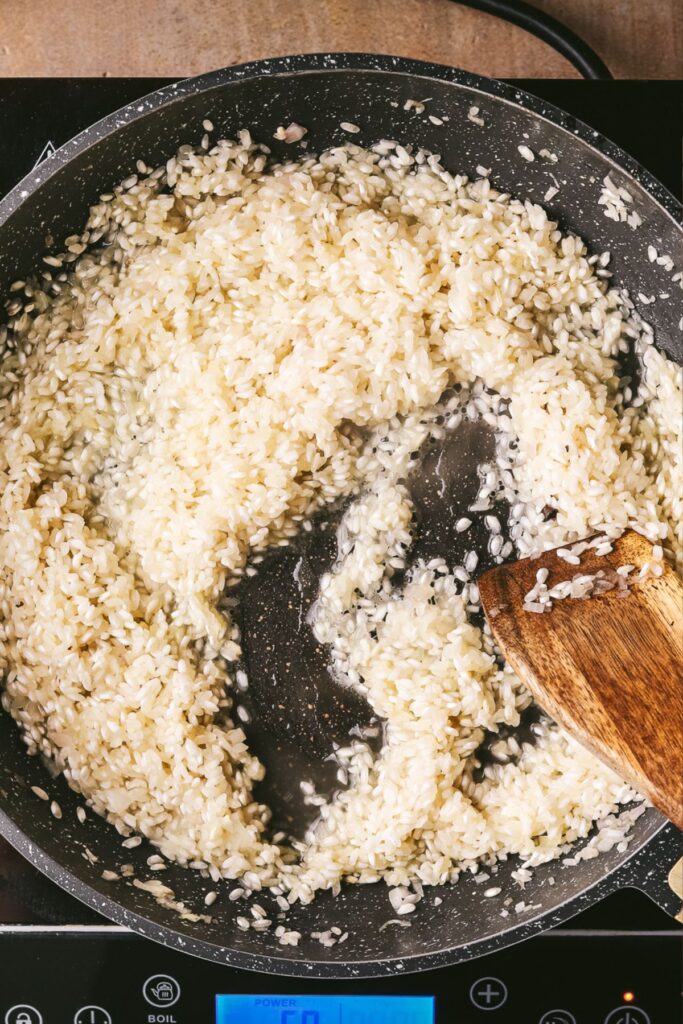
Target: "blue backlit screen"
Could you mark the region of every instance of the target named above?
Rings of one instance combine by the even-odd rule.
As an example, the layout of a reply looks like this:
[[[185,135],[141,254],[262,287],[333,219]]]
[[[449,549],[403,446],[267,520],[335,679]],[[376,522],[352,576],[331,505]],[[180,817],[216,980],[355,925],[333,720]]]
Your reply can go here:
[[[346,996],[246,995],[216,995],[216,1024],[434,1024],[434,998],[430,996]]]

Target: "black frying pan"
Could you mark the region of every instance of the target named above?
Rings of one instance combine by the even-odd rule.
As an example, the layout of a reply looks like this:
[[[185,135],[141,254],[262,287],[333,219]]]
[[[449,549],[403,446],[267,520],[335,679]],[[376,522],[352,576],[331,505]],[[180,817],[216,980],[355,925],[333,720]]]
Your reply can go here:
[[[609,141],[568,115],[513,87],[448,68],[391,57],[337,54],[305,56],[258,62],[209,74],[160,90],[106,118],[77,137],[30,174],[0,204],[0,288],[38,267],[47,231],[57,240],[80,229],[90,202],[130,173],[139,157],[155,166],[169,158],[180,143],[200,141],[202,120],[209,116],[221,135],[231,136],[244,125],[273,147],[275,156],[291,157],[296,149],[272,142],[276,127],[294,120],[306,126],[311,151],[348,141],[339,126],[344,119],[362,126],[354,141],[370,145],[384,136],[439,152],[449,170],[474,174],[478,164],[492,168],[496,186],[541,203],[554,173],[561,189],[546,206],[562,227],[579,233],[597,253],[609,248],[616,277],[633,295],[659,293],[666,283],[662,270],[647,260],[648,243],[681,261],[680,206],[652,176]],[[628,851],[615,850],[568,870],[555,863],[538,868],[522,895],[530,910],[501,919],[499,901],[483,899],[471,876],[438,891],[440,906],[426,899],[406,929],[379,928],[392,915],[384,885],[348,887],[335,899],[325,892],[310,906],[293,908],[288,926],[307,934],[337,925],[350,933],[347,943],[327,949],[314,941],[281,948],[270,933],[240,932],[235,923],[235,904],[223,898],[211,908],[212,924],[185,921],[127,882],[107,883],[100,872],[132,860],[140,877],[150,877],[145,861],[153,849],[146,843],[134,851],[122,850],[120,835],[103,820],[90,815],[84,826],[76,821],[77,798],[61,779],[51,780],[38,760],[27,757],[13,721],[0,715],[0,831],[30,861],[63,888],[103,914],[151,938],[206,958],[252,969],[310,977],[370,976],[442,966],[495,950],[564,921],[620,885],[643,887],[665,910],[675,914],[680,908],[664,879],[678,856],[678,833],[651,809],[637,821]],[[276,768],[278,811],[300,814],[298,780],[315,773],[318,761],[298,738],[266,737],[257,751]],[[669,286],[673,298],[643,307],[642,314],[654,326],[657,345],[681,363],[680,293]],[[597,201],[605,174],[629,189],[643,224],[638,230],[606,219]],[[162,879],[190,909],[204,911],[203,896],[212,885],[192,871],[171,865]],[[430,109],[450,119],[440,127],[403,111],[405,100],[432,97]],[[520,143],[558,153],[559,163],[525,162],[516,150]],[[47,788],[61,804],[64,819],[57,821],[31,791],[32,784]],[[516,893],[510,874],[516,865],[512,859],[501,865],[495,884]],[[486,121],[485,130],[467,119],[469,107],[478,105]],[[99,860],[93,864],[83,856],[85,845]]]

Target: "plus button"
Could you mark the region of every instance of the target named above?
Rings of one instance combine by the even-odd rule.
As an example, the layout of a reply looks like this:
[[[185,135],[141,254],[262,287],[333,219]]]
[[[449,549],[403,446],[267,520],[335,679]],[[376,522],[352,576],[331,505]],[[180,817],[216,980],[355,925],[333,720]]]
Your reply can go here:
[[[507,999],[507,988],[501,980],[493,977],[484,977],[475,982],[470,989],[470,1000],[476,1008],[487,1011],[496,1010],[503,1006]]]

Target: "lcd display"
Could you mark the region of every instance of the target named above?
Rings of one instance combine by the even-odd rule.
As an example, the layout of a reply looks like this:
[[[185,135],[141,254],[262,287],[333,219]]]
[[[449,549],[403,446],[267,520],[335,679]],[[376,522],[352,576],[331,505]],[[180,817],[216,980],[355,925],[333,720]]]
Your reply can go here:
[[[260,995],[247,994],[239,995],[216,995],[216,1024],[434,1024],[434,998],[430,996],[396,996]]]

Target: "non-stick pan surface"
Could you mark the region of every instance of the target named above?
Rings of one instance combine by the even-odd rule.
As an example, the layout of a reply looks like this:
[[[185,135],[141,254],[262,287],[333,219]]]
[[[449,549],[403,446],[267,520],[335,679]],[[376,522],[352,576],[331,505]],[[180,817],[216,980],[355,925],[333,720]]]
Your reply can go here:
[[[291,158],[302,151],[273,141],[274,129],[293,120],[307,127],[309,152],[349,141],[339,122],[350,121],[362,128],[352,141],[369,145],[386,137],[439,152],[448,170],[475,175],[478,164],[490,168],[493,184],[518,196],[542,203],[564,228],[582,235],[594,252],[611,251],[615,279],[635,296],[668,293],[672,296],[642,307],[641,312],[654,328],[656,344],[681,363],[680,294],[663,269],[647,259],[648,244],[683,263],[679,204],[651,175],[605,138],[561,111],[513,87],[445,67],[389,57],[339,54],[282,58],[220,71],[164,88],[104,119],[70,142],[21,182],[0,204],[0,291],[39,265],[47,234],[58,240],[82,227],[89,203],[133,171],[138,158],[156,166],[170,157],[181,143],[200,141],[203,119],[210,118],[220,136],[233,136],[242,126],[272,147],[275,156]],[[614,850],[569,869],[555,863],[538,868],[522,893],[510,877],[516,859],[501,864],[495,882],[528,908],[503,919],[499,900],[483,899],[481,887],[468,875],[453,886],[431,890],[407,928],[381,927],[393,915],[384,885],[346,887],[336,899],[324,892],[311,906],[293,908],[286,925],[307,934],[337,926],[350,934],[345,944],[327,948],[311,941],[283,948],[269,932],[241,932],[235,924],[236,904],[222,897],[210,910],[212,922],[184,920],[126,881],[105,882],[101,871],[133,862],[138,878],[153,878],[146,864],[150,845],[124,851],[116,829],[92,815],[81,825],[74,812],[80,802],[61,779],[52,780],[38,759],[28,759],[14,723],[4,714],[0,718],[0,831],[33,863],[64,888],[101,913],[156,940],[200,956],[246,968],[309,977],[369,976],[437,967],[490,952],[565,920],[618,886],[632,884],[645,888],[670,913],[678,909],[663,880],[677,856],[678,834],[652,809],[637,821],[628,851]],[[272,771],[279,813],[300,814],[299,779],[317,775],[319,760],[295,740],[262,736],[253,739]],[[637,229],[607,219],[597,201],[607,173],[617,185],[626,185],[642,223]],[[195,872],[171,865],[160,877],[191,910],[206,914],[202,899],[212,885]],[[440,126],[403,109],[406,100],[430,97],[429,112],[449,119]],[[64,817],[58,822],[29,788],[43,786],[60,802]],[[529,164],[517,151],[520,145],[557,154],[557,163],[539,159]],[[471,106],[478,106],[484,128],[467,118]],[[551,186],[559,190],[546,204],[543,197]]]

